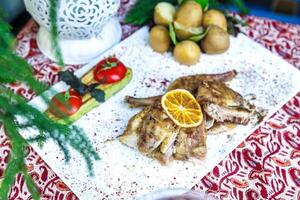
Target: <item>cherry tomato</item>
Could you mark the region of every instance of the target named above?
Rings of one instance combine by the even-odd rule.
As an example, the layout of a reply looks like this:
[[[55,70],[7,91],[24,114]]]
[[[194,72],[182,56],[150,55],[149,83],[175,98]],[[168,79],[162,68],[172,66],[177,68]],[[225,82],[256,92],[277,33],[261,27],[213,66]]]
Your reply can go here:
[[[80,108],[82,104],[82,98],[79,93],[74,90],[70,89],[72,90],[69,90],[69,94],[67,98],[66,92],[63,92],[59,93],[52,98],[50,106],[50,112],[56,116],[70,116],[77,112]]]
[[[103,60],[98,63],[94,71],[94,78],[97,82],[101,82],[105,84],[108,84],[117,82],[121,80],[125,77],[127,70],[127,69],[124,64],[114,57],[110,57],[108,58]]]

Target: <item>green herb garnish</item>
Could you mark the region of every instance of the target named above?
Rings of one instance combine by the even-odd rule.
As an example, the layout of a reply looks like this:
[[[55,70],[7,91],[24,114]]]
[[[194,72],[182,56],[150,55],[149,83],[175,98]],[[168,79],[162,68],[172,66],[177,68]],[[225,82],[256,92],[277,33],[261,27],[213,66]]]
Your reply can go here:
[[[172,22],[170,25],[169,23],[169,35],[171,39],[171,40],[175,46],[177,43],[178,43],[176,38],[176,34],[175,30],[174,25]]]
[[[210,28],[211,27],[208,27],[204,30],[206,31],[204,31],[200,34],[195,35],[190,37],[191,38],[187,39],[195,42],[198,42],[204,38],[207,34]]]

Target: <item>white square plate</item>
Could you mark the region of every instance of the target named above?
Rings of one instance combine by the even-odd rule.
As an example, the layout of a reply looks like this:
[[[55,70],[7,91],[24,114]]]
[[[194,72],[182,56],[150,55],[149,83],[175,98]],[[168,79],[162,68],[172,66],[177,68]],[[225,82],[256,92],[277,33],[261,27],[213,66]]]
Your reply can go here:
[[[103,142],[109,139],[115,138],[123,132],[130,117],[137,113],[140,109],[130,109],[123,101],[125,95],[135,95],[139,97],[144,97],[162,94],[168,83],[180,76],[199,73],[219,73],[235,69],[238,73],[237,77],[230,83],[231,87],[243,95],[250,94],[256,94],[255,105],[269,110],[268,117],[276,111],[300,90],[300,72],[295,68],[263,47],[241,34],[236,38],[231,37],[231,45],[229,51],[220,55],[201,55],[201,61],[197,65],[189,67],[181,65],[174,61],[171,53],[159,54],[154,52],[148,45],[148,28],[144,27],[130,37],[114,47],[99,58],[84,67],[75,74],[81,76],[104,57],[114,54],[127,66],[133,69],[133,79],[123,90],[106,102],[83,117],[75,123],[84,130],[93,143],[102,159],[94,164],[95,177],[89,177],[85,163],[81,156],[72,149],[71,154],[72,158],[69,164],[62,162],[63,154],[53,142],[49,142],[41,149],[34,144],[32,146],[46,162],[80,199],[90,200],[95,199],[130,199],[159,189],[171,187],[178,188],[191,188],[196,183],[249,135],[253,132],[254,127],[248,126],[239,126],[231,133],[219,135],[209,136],[207,140],[208,152],[206,158],[198,162],[191,162],[175,161],[169,166],[162,166],[156,161],[146,157],[115,140],[111,142]],[[38,97],[29,103],[43,110],[47,108]],[[53,87],[58,90],[66,90],[66,84],[59,83]],[[23,131],[23,136],[27,137],[36,131]]]

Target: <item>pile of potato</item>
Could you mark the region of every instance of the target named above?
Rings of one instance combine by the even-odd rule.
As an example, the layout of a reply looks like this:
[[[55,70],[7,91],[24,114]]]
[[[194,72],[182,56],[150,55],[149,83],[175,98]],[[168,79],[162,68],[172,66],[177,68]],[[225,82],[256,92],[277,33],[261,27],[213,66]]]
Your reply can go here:
[[[196,63],[200,60],[201,51],[210,54],[217,54],[225,52],[229,48],[230,44],[229,34],[227,32],[227,22],[223,13],[217,10],[210,9],[204,12],[200,4],[192,0],[188,0],[179,5],[178,9],[170,3],[164,2],[158,3],[155,8],[154,17],[155,26],[150,30],[150,45],[154,51],[161,53],[168,51],[172,45],[172,40],[175,45],[173,52],[175,60],[182,64],[188,65],[192,65]]]

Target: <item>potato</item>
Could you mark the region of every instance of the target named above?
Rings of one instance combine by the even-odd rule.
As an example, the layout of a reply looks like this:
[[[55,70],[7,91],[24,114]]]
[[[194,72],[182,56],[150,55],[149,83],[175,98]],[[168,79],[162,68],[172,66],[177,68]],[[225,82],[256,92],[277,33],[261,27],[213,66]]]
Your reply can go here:
[[[227,31],[227,21],[223,13],[217,10],[212,9],[207,11],[206,11],[203,16],[202,26],[206,27],[210,25],[216,25],[222,28],[226,31]]]
[[[186,27],[198,27],[201,25],[202,19],[202,6],[194,1],[187,1],[181,5],[176,13],[175,20],[178,23]]]
[[[150,32],[150,45],[154,51],[161,53],[163,53],[165,52],[169,49],[171,42],[169,35],[169,32],[167,28],[163,26],[159,25],[157,25],[153,27]]]
[[[194,42],[186,40],[187,41],[183,41],[177,44],[174,49],[174,56],[175,60],[182,64],[188,65],[192,65],[198,62],[200,58],[201,51],[198,45]]]
[[[230,45],[230,38],[228,33],[224,30],[218,26],[216,26],[214,25],[210,27],[207,34],[204,39],[201,40],[201,49],[204,51],[208,54],[217,54],[225,52],[229,47]]]
[[[154,11],[154,21],[156,23],[154,24],[167,26],[174,21],[176,11],[175,7],[171,4],[166,2],[161,2],[157,4]]]
[[[185,40],[191,37],[192,36],[200,34],[203,32],[203,28],[201,27],[186,27],[176,22],[174,22],[174,26],[176,35],[179,40]]]

